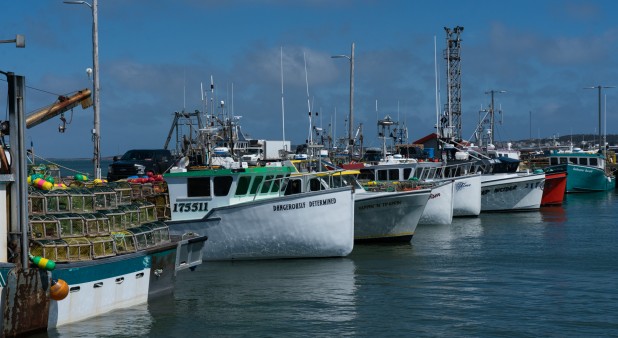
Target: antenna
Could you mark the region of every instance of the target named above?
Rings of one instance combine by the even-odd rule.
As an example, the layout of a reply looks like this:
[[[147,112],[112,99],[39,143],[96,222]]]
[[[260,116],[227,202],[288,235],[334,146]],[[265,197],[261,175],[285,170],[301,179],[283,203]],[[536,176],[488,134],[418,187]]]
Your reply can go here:
[[[305,75],[306,80],[307,100],[309,119],[309,138],[310,144],[313,144],[312,135],[311,124],[312,126],[312,118],[309,93],[308,81],[307,68],[306,58],[306,54],[307,53],[303,52],[304,61]]]
[[[280,53],[280,62],[281,84],[281,99],[282,121],[282,138],[284,146],[284,148],[287,152],[287,146],[285,142],[285,119],[284,98],[284,92],[283,71],[283,50],[281,46]]]

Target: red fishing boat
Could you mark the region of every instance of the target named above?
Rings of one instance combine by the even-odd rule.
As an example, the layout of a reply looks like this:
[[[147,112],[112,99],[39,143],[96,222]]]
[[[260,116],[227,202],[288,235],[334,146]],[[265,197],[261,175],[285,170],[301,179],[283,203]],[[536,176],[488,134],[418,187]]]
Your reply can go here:
[[[561,172],[546,172],[546,176],[544,185],[543,194],[541,202],[541,206],[548,206],[561,205],[563,202],[566,189],[566,179],[567,173],[563,171]]]

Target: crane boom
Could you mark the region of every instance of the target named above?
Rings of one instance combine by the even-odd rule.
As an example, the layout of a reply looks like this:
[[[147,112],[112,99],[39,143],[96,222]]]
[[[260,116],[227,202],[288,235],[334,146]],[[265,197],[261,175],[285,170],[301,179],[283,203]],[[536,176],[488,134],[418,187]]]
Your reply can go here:
[[[32,113],[26,117],[26,126],[28,129],[48,120],[49,119],[54,117],[81,104],[83,110],[93,105],[92,104],[91,91],[88,89],[83,89],[75,94],[68,96],[59,96],[57,102]]]

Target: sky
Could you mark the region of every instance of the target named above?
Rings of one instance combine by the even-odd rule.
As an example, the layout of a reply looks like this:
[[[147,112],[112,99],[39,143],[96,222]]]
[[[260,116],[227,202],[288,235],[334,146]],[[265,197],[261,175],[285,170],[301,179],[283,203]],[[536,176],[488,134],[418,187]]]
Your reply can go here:
[[[598,90],[588,90],[584,87],[618,85],[618,2],[611,0],[573,1],[528,0],[506,1],[465,0],[453,1],[385,0],[233,0],[98,0],[101,156],[114,156],[133,148],[163,148],[176,111],[219,113],[221,100],[227,113],[238,117],[243,130],[251,138],[273,140],[285,138],[295,144],[305,143],[310,129],[308,110],[314,111],[312,125],[333,130],[334,137],[346,136],[349,113],[350,60],[330,56],[349,55],[354,42],[354,131],[362,122],[364,145],[378,147],[377,120],[389,116],[407,127],[410,143],[435,131],[437,80],[441,108],[446,102],[446,62],[442,56],[446,45],[445,27],[461,26],[462,137],[470,140],[479,119],[479,111],[488,108],[491,90],[507,91],[495,96],[495,107],[503,111],[493,136],[498,140],[507,141],[598,132],[599,114]],[[55,102],[60,97],[93,86],[85,70],[92,66],[92,12],[88,6],[64,4],[61,0],[3,1],[0,16],[0,40],[14,39],[16,34],[25,34],[26,48],[18,48],[8,43],[0,45],[0,68],[26,77],[26,115]],[[67,130],[59,134],[59,116],[27,130],[27,142],[33,146],[37,155],[45,158],[92,157],[93,109],[76,108],[66,114]],[[618,134],[618,88],[602,90],[604,118],[607,134]],[[0,120],[7,119],[6,95],[0,95]],[[6,93],[7,83],[0,79],[0,92]],[[209,92],[211,75],[214,81],[214,93]]]

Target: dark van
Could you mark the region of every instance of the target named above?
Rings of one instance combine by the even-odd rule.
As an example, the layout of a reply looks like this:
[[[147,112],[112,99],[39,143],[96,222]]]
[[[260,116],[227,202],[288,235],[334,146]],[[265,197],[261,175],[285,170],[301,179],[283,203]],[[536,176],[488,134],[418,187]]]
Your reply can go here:
[[[120,159],[116,155],[113,159],[113,163],[108,166],[107,181],[114,181],[132,176],[139,176],[146,175],[150,172],[153,174],[164,174],[174,163],[174,159],[170,151],[165,149],[135,149],[127,151]]]

